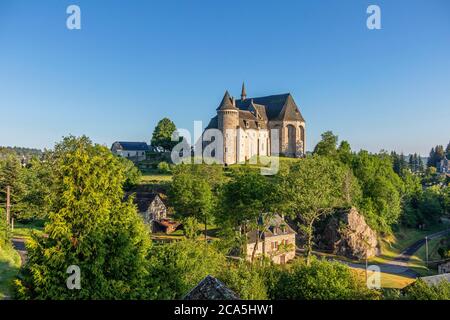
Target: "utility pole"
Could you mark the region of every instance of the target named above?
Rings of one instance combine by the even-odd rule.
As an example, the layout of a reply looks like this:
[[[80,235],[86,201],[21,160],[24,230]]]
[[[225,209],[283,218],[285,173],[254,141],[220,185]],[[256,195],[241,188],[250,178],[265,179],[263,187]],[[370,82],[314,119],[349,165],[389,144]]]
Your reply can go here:
[[[10,186],[7,186],[6,195],[6,224],[5,229],[6,237],[7,239],[9,226],[10,220]]]
[[[428,256],[428,238],[426,235],[425,239],[426,249],[426,265],[428,269],[428,261],[429,263]]]
[[[6,223],[8,227],[10,223],[10,186],[7,186],[6,205]]]
[[[365,261],[365,270],[366,284],[367,286],[368,280],[368,250],[366,250]]]

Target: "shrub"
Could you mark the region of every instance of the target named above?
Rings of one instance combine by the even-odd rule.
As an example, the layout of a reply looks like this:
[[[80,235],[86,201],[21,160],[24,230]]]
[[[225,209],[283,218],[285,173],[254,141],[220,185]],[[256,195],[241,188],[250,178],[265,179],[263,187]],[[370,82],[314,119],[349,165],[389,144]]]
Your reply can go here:
[[[375,299],[379,298],[379,293],[368,289],[363,282],[351,271],[349,267],[337,262],[331,262],[314,258],[309,267],[304,260],[296,260],[287,270],[279,272],[279,277],[275,284],[274,290],[271,290],[274,299],[292,299],[296,300],[300,299],[329,300],[339,299],[348,300]]]
[[[423,280],[419,279],[411,285],[403,290],[404,295],[403,298],[409,300],[450,300],[450,284],[448,281],[444,280],[439,283],[434,285],[430,285],[426,284]]]
[[[162,173],[170,173],[171,171],[170,165],[167,162],[163,161],[159,163],[158,163],[157,167],[159,172]]]

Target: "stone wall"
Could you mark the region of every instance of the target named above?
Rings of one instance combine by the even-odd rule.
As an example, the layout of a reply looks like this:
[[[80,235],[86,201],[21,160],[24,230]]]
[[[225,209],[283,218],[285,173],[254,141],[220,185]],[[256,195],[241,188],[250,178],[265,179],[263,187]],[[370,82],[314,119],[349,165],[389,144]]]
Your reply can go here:
[[[262,241],[258,242],[258,247],[256,250],[255,257],[263,255],[270,257],[273,262],[278,264],[283,263],[282,256],[284,256],[284,263],[295,258],[295,232],[290,234],[285,234],[276,236],[268,237]],[[250,262],[252,256],[255,245],[255,243],[248,243],[246,250],[246,259]]]

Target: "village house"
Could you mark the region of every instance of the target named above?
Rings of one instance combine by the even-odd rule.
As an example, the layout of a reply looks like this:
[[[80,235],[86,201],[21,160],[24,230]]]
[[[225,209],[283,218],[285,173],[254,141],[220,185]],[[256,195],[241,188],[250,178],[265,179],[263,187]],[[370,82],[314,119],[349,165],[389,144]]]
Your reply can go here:
[[[152,232],[157,233],[155,232],[172,233],[179,227],[180,223],[174,221],[167,216],[167,209],[164,203],[158,194],[154,193],[146,192],[138,192],[133,194],[135,195],[134,201],[137,206],[139,213],[142,215],[144,222],[150,226]],[[127,197],[132,194],[128,194]]]
[[[136,162],[141,161],[146,159],[146,152],[151,150],[151,149],[146,142],[129,142],[117,141],[112,144],[111,150],[113,154],[126,158]]]
[[[255,252],[255,258],[264,255],[270,258],[275,263],[280,264],[284,264],[295,258],[296,250],[295,238],[296,233],[285,221],[280,215],[276,214],[265,224],[266,226],[264,232],[258,231],[252,231],[247,233],[247,243],[245,255],[247,260],[251,261],[256,244],[257,234],[259,234],[258,245]],[[260,223],[263,224],[262,220]]]

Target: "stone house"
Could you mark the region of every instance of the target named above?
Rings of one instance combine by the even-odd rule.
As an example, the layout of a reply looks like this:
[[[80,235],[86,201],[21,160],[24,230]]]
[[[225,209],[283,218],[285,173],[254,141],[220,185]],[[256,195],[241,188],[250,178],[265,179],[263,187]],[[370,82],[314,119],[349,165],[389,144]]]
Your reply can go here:
[[[233,99],[227,90],[219,106],[216,110],[216,114],[210,121],[205,131],[206,133],[210,129],[217,129],[222,133],[223,139],[223,164],[241,163],[258,156],[268,156],[281,154],[291,157],[299,157],[304,155],[306,150],[305,129],[305,120],[290,93],[260,97],[248,98],[243,84],[240,99]],[[272,129],[278,133],[278,148],[271,144]],[[209,135],[203,133],[203,149],[210,143]]]
[[[247,233],[247,244],[245,250],[246,259],[251,261],[253,253],[256,243],[257,235],[259,235],[258,245],[255,252],[255,257],[264,255],[269,257],[275,263],[280,264],[284,264],[295,258],[296,250],[296,245],[295,241],[296,233],[285,221],[280,215],[276,214],[265,224],[266,226],[264,232],[258,231],[252,231]]]
[[[167,216],[167,210],[166,206],[158,194],[149,192],[137,192],[133,194],[135,195],[134,201],[137,206],[139,213],[142,215],[144,222],[150,226],[152,232],[159,232],[170,233],[176,230],[180,224],[178,222],[174,221]],[[127,197],[132,194],[128,194]]]
[[[146,159],[146,152],[151,150],[149,146],[148,146],[146,142],[129,142],[117,141],[112,144],[111,150],[113,154],[129,159],[133,161],[141,161]]]

